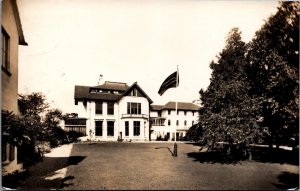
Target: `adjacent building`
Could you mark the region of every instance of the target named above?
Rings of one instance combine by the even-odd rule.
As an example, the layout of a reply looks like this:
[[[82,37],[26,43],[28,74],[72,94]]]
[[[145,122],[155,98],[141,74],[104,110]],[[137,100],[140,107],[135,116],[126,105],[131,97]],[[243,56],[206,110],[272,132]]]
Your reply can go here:
[[[151,140],[163,139],[164,140],[175,140],[175,132],[176,134],[176,140],[182,140],[183,137],[185,137],[187,130],[193,125],[197,123],[199,116],[198,109],[199,111],[200,106],[193,103],[185,102],[177,102],[177,113],[176,110],[176,102],[169,102],[164,105],[151,105],[150,119],[151,129]]]
[[[75,105],[77,105],[78,111],[78,120],[85,120],[85,134],[93,140],[104,141],[116,141],[120,140],[125,141],[149,141],[149,117],[150,105],[152,101],[149,97],[136,82],[129,87],[126,83],[106,81],[104,84],[96,86],[75,86]],[[68,128],[77,129],[82,132],[84,127],[81,122],[78,127],[68,123]]]
[[[18,105],[18,51],[19,45],[27,45],[23,33],[16,0],[3,0],[1,5],[3,6],[1,11],[2,15],[1,29],[2,35],[1,39],[2,57],[2,65],[1,82],[2,80],[1,109],[6,110],[14,112],[15,114],[19,114]],[[6,141],[6,135],[2,135],[2,166],[5,172],[3,173],[9,173],[18,170],[22,168],[22,163],[18,161],[17,148],[13,145],[8,144]]]

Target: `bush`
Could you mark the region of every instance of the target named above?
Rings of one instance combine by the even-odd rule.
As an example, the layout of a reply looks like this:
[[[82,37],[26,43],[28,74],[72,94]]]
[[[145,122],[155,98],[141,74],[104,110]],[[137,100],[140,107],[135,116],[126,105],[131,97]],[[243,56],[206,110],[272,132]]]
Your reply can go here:
[[[85,134],[75,131],[70,131],[66,133],[67,135],[66,134],[67,139],[66,141],[70,143],[75,142],[77,142],[79,137],[85,136],[83,135]]]

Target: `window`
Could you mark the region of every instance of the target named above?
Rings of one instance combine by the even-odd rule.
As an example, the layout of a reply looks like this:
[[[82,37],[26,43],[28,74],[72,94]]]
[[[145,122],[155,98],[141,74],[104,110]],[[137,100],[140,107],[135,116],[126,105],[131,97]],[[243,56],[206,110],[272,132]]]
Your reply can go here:
[[[96,101],[95,104],[95,113],[98,114],[103,114],[103,109],[102,111],[103,106],[102,108],[103,105],[103,102],[99,101]]]
[[[9,152],[9,160],[12,161],[15,159],[15,146],[13,144],[9,144],[11,145],[8,147],[10,147]]]
[[[177,115],[179,115],[179,110],[177,110]]]
[[[103,121],[95,121],[95,135],[98,136],[103,136]]]
[[[194,117],[194,110],[192,113]]]
[[[139,90],[135,88],[130,92],[130,96],[139,97],[143,97],[143,95],[139,92],[141,91],[137,91]]]
[[[164,126],[165,120],[166,119],[161,119],[157,118],[159,119],[150,119],[150,124],[154,126]]]
[[[171,120],[168,120],[168,126],[171,126]]]
[[[141,103],[136,103],[128,102],[127,105],[127,114],[141,114]]]
[[[7,146],[6,142],[3,141],[2,144],[2,162],[5,161],[6,161],[7,157]]]
[[[110,115],[114,115],[114,102],[107,102],[107,114]]]
[[[140,134],[140,121],[134,121],[134,136],[139,136]]]
[[[129,136],[129,121],[125,121],[125,136]]]
[[[184,111],[184,115],[188,114],[187,113],[187,111]]]
[[[134,96],[137,97],[137,89],[133,89],[130,94],[132,95],[130,96]]]
[[[107,121],[107,136],[114,136],[114,121]]]
[[[2,67],[5,71],[9,72],[10,70],[10,64],[9,57],[10,51],[9,53],[10,43],[10,38],[6,31],[2,28]]]
[[[194,119],[192,122],[192,125],[194,125]]]
[[[168,115],[171,115],[171,110],[168,110]]]
[[[161,111],[158,111],[158,117],[161,117]]]
[[[179,120],[176,120],[176,126],[179,126]]]
[[[185,119],[184,124],[184,126],[187,126],[187,121]]]

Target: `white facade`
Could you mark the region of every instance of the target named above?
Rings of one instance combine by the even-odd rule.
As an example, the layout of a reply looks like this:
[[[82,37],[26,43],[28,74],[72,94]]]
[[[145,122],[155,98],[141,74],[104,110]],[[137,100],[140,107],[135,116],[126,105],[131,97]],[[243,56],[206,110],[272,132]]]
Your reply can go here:
[[[90,99],[78,100],[77,104],[78,118],[86,118],[86,133],[87,137],[93,140],[98,141],[116,141],[120,140],[125,141],[149,141],[149,107],[151,100],[147,96],[143,96],[143,93],[135,94],[131,91],[136,91],[143,92],[137,84],[135,84],[127,89],[123,94],[119,96],[121,98],[111,101],[99,99]],[[108,103],[113,104],[113,113],[109,114],[108,111]],[[98,106],[98,109],[102,108],[100,113],[96,111],[96,103],[100,103],[103,106]]]
[[[193,106],[191,107],[186,107],[183,109],[179,108],[176,113],[176,109],[172,108],[163,108],[163,106],[162,105],[162,109],[156,110],[151,111],[150,115],[151,125],[151,140],[156,140],[159,138],[170,140],[175,140],[175,133],[177,134],[176,138],[177,140],[184,137],[185,136],[187,131],[190,127],[198,122],[199,116],[198,109],[194,109],[200,107],[196,105],[191,103],[181,103],[181,102],[178,104],[184,104],[187,106]]]

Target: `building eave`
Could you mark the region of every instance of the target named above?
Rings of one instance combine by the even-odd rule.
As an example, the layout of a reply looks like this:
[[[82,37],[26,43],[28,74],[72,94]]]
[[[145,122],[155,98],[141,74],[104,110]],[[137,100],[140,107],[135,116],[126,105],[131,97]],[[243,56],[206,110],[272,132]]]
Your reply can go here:
[[[151,100],[151,99],[142,89],[137,83],[136,81],[135,83],[130,86],[122,95],[120,98],[120,99],[130,91],[132,90],[134,86],[136,86],[148,100],[150,104],[154,102]]]
[[[18,34],[19,38],[19,45],[29,46],[28,45],[28,44],[25,40],[25,39],[21,23],[21,21],[18,8],[16,0],[12,0],[11,3],[12,1],[12,6],[15,19],[17,27]]]

